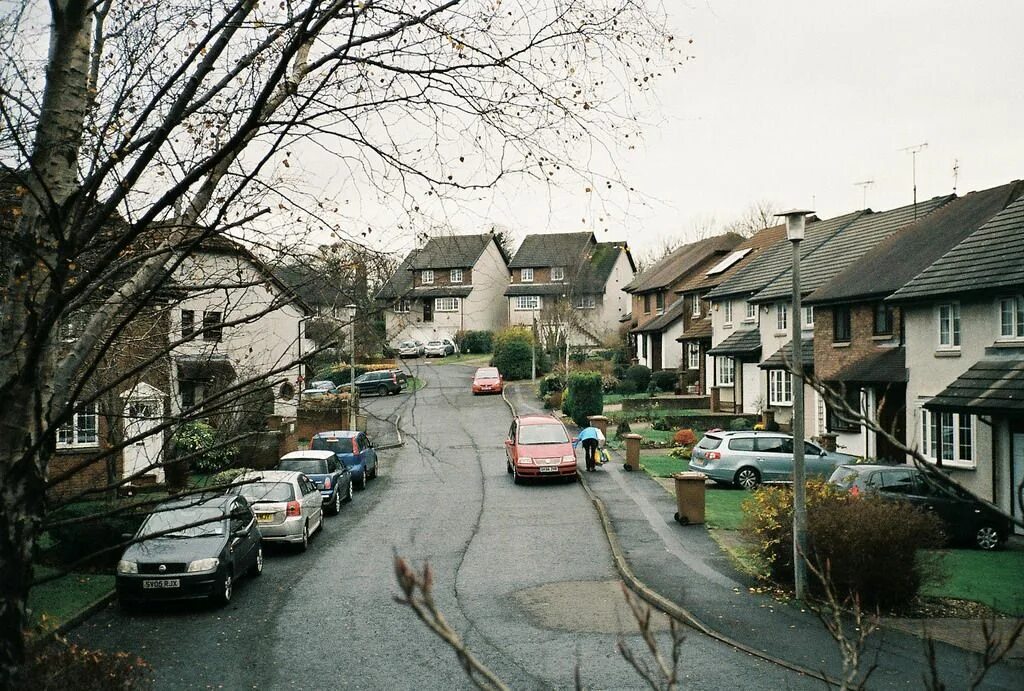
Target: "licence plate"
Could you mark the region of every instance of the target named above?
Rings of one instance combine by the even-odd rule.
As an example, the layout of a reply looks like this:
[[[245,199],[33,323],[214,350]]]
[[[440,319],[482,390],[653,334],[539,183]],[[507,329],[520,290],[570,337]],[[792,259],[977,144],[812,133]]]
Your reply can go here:
[[[155,589],[180,588],[180,579],[145,579],[142,584],[143,589]]]
[[[557,466],[539,466],[539,472],[544,473],[548,473],[557,472]]]
[[[271,522],[273,519],[273,513],[257,513],[257,520],[262,523]]]

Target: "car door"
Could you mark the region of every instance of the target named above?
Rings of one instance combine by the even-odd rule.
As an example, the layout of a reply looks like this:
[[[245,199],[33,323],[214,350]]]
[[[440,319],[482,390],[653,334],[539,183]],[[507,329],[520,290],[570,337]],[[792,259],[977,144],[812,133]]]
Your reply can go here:
[[[926,479],[919,470],[915,475],[915,494],[912,498],[913,503],[936,516],[941,522],[948,536],[958,540],[969,538],[973,531],[974,516],[971,507],[963,500],[957,496],[955,490],[942,488],[937,481]]]
[[[240,574],[255,558],[255,551],[259,539],[255,516],[244,499],[240,498],[232,503],[230,517],[230,529],[229,542],[233,560],[234,574]]]
[[[376,451],[365,432],[358,435],[359,447],[364,458],[364,468],[372,469],[374,477],[376,477],[378,460]]]
[[[805,470],[805,474],[819,476],[826,478],[830,477],[836,467],[830,457],[823,455],[823,449],[810,442],[804,441]]]
[[[505,441],[506,455],[508,462],[512,467],[515,467],[517,459],[517,449],[516,440],[517,424],[514,420],[509,428],[508,435]]]
[[[318,515],[318,509],[322,509],[322,499],[312,482],[304,475],[297,477],[298,490],[300,498],[300,504],[302,513],[305,517],[311,532],[315,529],[321,519]],[[316,492],[315,500],[311,493],[311,489]]]
[[[793,443],[790,437],[773,435],[771,436],[758,436],[755,441],[755,447],[757,451],[757,459],[761,466],[763,481],[783,481],[792,479],[792,455]]]

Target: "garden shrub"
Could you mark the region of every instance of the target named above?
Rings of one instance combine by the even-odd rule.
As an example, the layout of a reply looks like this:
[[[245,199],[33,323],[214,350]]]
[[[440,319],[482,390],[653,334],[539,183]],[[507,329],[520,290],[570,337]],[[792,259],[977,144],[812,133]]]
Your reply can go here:
[[[511,327],[498,333],[494,340],[491,365],[498,368],[505,379],[510,380],[526,379],[532,377],[533,349],[533,340],[531,332],[527,328],[517,327]],[[538,353],[538,368],[540,365],[540,353]]]
[[[30,653],[23,670],[22,688],[38,691],[65,691],[70,688],[79,691],[96,691],[150,689],[153,684],[151,666],[139,657],[122,652],[111,653],[97,650],[88,650],[58,637],[55,641]]]
[[[553,391],[544,396],[543,399],[544,408],[550,410],[555,410],[560,409],[562,402],[563,396],[561,391]]]
[[[486,330],[472,331],[462,330],[455,334],[454,340],[461,353],[487,353],[492,351],[494,336],[492,332]]]
[[[661,370],[651,374],[651,382],[657,391],[666,392],[671,392],[675,390],[678,380],[678,376],[676,372],[672,370]]]
[[[632,365],[625,372],[623,378],[632,382],[634,388],[634,392],[646,391],[651,379],[651,371],[648,367],[641,365]]]
[[[626,434],[631,433],[631,429],[630,425],[627,421],[623,420],[617,424],[615,434],[615,438],[620,439]]]
[[[651,422],[651,429],[659,431],[671,431],[672,427],[671,423],[668,419],[664,418],[653,418]]]
[[[601,414],[603,410],[603,395],[601,387],[601,375],[596,372],[574,372],[569,375],[567,383],[567,393],[563,401],[562,410],[571,417],[578,426],[585,427],[589,425],[588,416]]]
[[[115,565],[120,555],[120,550],[113,550],[97,555],[99,551],[115,546],[124,541],[123,534],[134,534],[145,518],[148,508],[138,511],[130,511],[102,517],[89,518],[114,508],[118,505],[92,502],[79,502],[66,505],[46,517],[50,523],[75,519],[86,519],[79,522],[50,527],[46,532],[54,544],[42,560],[61,567],[81,562],[87,566],[100,568]]]
[[[729,424],[729,429],[732,431],[744,431],[749,429],[750,425],[748,421],[744,418],[734,418]]]
[[[676,446],[693,446],[697,441],[697,436],[692,429],[678,429],[673,436],[673,441]]]
[[[199,472],[214,472],[222,470],[230,466],[238,451],[235,445],[224,445],[218,437],[217,431],[207,423],[200,421],[194,421],[183,424],[172,436],[172,453],[173,459],[187,458],[192,469]]]
[[[210,477],[208,483],[210,486],[217,487],[229,485],[238,477],[252,468],[231,468],[217,473]]]
[[[689,447],[676,447],[669,451],[669,456],[678,459],[686,460],[690,460],[692,452],[692,449]]]
[[[626,379],[621,379],[619,385],[616,389],[616,393],[623,395],[631,395],[637,393],[638,389],[633,381]]]
[[[601,379],[602,383],[602,390],[604,394],[613,393],[617,391],[621,383],[619,379],[613,375],[609,374],[603,374]]]
[[[568,356],[569,361],[576,364],[582,364],[587,361],[588,357],[587,352],[578,351],[576,352],[570,352]]]
[[[939,565],[932,559],[925,558],[918,551],[941,546],[943,538],[939,520],[906,503],[888,500],[873,496],[854,496],[818,480],[807,482],[807,515],[809,560],[828,575],[840,597],[857,596],[864,607],[894,608],[906,605],[916,596],[922,585],[937,577]],[[793,576],[792,517],[792,492],[790,487],[760,487],[744,503],[744,534],[752,543],[770,578],[778,584],[790,584]],[[820,594],[823,590],[822,583],[809,573],[809,586]]]
[[[542,397],[554,392],[561,392],[565,387],[565,381],[563,377],[558,374],[551,373],[540,379],[538,386],[540,396]]]

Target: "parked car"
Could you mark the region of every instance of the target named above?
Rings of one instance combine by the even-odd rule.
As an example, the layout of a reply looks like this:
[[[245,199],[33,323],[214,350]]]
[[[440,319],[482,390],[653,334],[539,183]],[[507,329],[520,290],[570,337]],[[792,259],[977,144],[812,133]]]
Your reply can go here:
[[[398,356],[403,358],[408,357],[418,357],[424,354],[424,347],[421,342],[414,340],[408,340],[400,342],[397,349]]]
[[[340,512],[342,503],[351,501],[353,483],[350,471],[336,456],[331,450],[301,450],[286,454],[278,461],[277,470],[297,471],[306,475],[319,490],[329,514],[336,515]]]
[[[307,390],[321,390],[332,394],[337,388],[334,382],[329,380],[317,380],[309,383]]]
[[[481,367],[476,370],[473,381],[471,386],[471,390],[474,395],[482,393],[501,393],[503,389],[503,379],[500,373],[496,367]]]
[[[396,370],[379,370],[367,372],[358,376],[353,382],[356,389],[360,394],[371,393],[375,393],[379,395],[397,394],[403,388]],[[348,384],[345,389],[351,388]]]
[[[426,343],[424,351],[425,357],[444,357],[449,354],[448,347],[442,340],[431,340]]]
[[[341,430],[315,433],[309,447],[314,450],[329,450],[335,453],[339,460],[349,468],[356,489],[365,489],[368,479],[378,477],[378,460],[376,451],[365,433],[357,431]]]
[[[763,482],[779,482],[792,481],[793,465],[793,439],[791,435],[778,432],[758,431],[708,431],[692,450],[689,470],[703,473],[718,483],[731,484],[744,489],[753,489]],[[810,442],[804,441],[806,476],[828,478],[838,466],[855,460],[855,456],[834,452],[829,452]]]
[[[116,590],[120,604],[127,609],[144,601],[207,598],[222,606],[231,600],[235,582],[245,574],[260,575],[263,569],[263,550],[256,518],[248,502],[242,496],[220,495],[208,498],[193,496],[162,503],[147,517],[134,536],[138,540],[126,549],[116,567]]]
[[[279,541],[296,545],[303,551],[307,549],[311,535],[323,528],[324,515],[322,494],[305,474],[296,471],[268,470],[264,471],[248,471],[236,478],[237,487],[232,490],[247,499],[255,512],[260,531],[265,541]]]
[[[450,355],[455,354],[459,354],[460,351],[456,343],[450,338],[445,337],[440,340],[445,344],[446,354]]]
[[[569,435],[563,423],[551,416],[540,414],[529,414],[515,417],[509,429],[505,443],[507,472],[512,475],[515,483],[520,484],[524,478],[545,478],[560,477],[574,480],[578,477],[576,456]]]
[[[859,464],[839,466],[829,479],[830,483],[857,495],[875,493],[888,499],[906,501],[936,515],[943,524],[947,535],[952,542],[967,543],[983,550],[993,550],[1003,545],[1012,531],[1012,522],[994,507],[970,494],[955,484],[930,475],[913,466]]]

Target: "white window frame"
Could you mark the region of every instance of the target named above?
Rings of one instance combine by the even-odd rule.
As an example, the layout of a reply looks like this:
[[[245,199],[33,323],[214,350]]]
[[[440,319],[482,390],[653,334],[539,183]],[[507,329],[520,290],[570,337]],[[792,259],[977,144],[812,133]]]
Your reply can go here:
[[[520,281],[524,283],[532,283],[534,280],[534,268],[520,268]]]
[[[952,457],[947,458],[943,452],[942,465],[946,466],[972,469],[976,467],[977,450],[976,419],[974,415],[941,411],[934,412],[921,407],[920,412],[920,438],[922,455],[933,464],[938,462],[936,452],[944,442],[944,430],[949,429],[949,441],[952,451]],[[939,438],[933,438],[933,422],[937,417]]]
[[[724,324],[732,324],[733,320],[733,306],[731,300],[726,300],[723,307],[724,317]]]
[[[460,298],[456,297],[436,297],[434,304],[434,313],[447,312],[455,312],[459,311],[460,303]]]
[[[1024,340],[1024,295],[1015,295],[1000,298],[997,302],[997,309],[999,324],[999,329],[998,341],[1013,341]]]
[[[942,303],[936,306],[937,340],[939,350],[961,350],[960,306],[958,302]],[[944,339],[944,325],[948,320],[948,324],[945,328],[947,332]]]
[[[57,429],[56,436],[56,448],[84,448],[97,447],[99,443],[98,427],[99,421],[95,401],[87,405],[80,411],[73,414],[70,421]]]
[[[463,281],[463,270],[460,268],[454,268],[450,270],[450,283],[455,284],[461,284]]]
[[[719,386],[732,386],[735,382],[735,361],[733,357],[729,356],[718,356],[715,358],[716,364],[716,378]]]
[[[594,295],[582,295],[574,298],[574,309],[592,309],[596,308],[596,299]]]
[[[808,329],[814,329],[814,306],[803,306],[803,328]]]
[[[692,316],[698,317],[701,316],[702,311],[701,308],[701,297],[699,293],[694,293],[691,298],[691,308]]]
[[[395,304],[393,309],[396,314],[402,314],[409,313],[411,308],[411,301],[406,298],[400,298]]]
[[[785,302],[776,303],[776,327],[777,331],[784,332],[788,330],[788,318],[789,304]]]
[[[700,370],[700,347],[698,342],[687,342],[687,368],[690,370]]]
[[[542,309],[542,298],[538,295],[519,295],[514,297],[513,309],[517,311],[532,311]]]
[[[565,276],[564,267],[556,266],[551,268],[551,281],[565,281]]]
[[[745,321],[755,321],[757,316],[757,306],[753,303],[749,302],[745,302]]]
[[[421,284],[434,284],[434,271],[431,269],[426,269],[421,271]]]
[[[790,371],[779,369],[768,370],[769,376],[769,405],[791,406],[793,403],[793,383]]]

